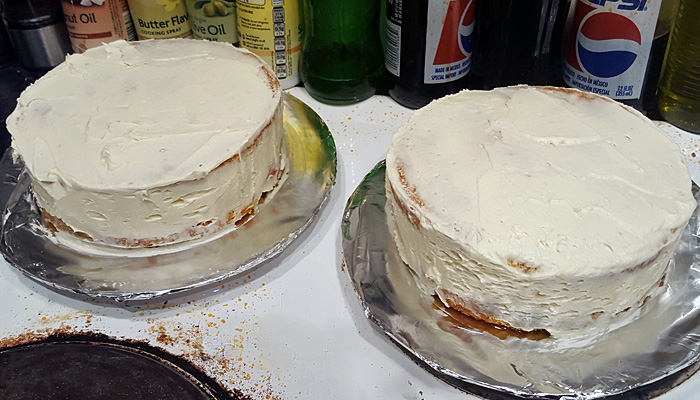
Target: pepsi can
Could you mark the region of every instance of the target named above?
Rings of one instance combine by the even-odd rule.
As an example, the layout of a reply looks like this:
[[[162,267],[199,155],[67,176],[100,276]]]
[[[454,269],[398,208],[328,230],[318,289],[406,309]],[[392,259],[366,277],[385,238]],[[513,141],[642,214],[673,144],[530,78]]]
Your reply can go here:
[[[386,0],[386,15],[385,64],[388,73],[388,91],[390,96],[399,103],[410,108],[420,108],[432,100],[466,88],[471,66],[472,40],[475,0]]]
[[[568,86],[603,95],[618,100],[636,105],[634,101],[641,98],[661,1],[657,0],[577,0],[573,18],[572,27],[565,58],[563,79]]]

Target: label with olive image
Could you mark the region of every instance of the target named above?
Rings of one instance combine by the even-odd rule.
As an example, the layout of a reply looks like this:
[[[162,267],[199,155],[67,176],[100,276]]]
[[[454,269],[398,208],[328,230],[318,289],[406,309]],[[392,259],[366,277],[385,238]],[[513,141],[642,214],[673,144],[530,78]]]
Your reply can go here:
[[[187,9],[190,16],[194,38],[214,41],[227,42],[237,45],[239,41],[238,34],[236,10],[236,5],[235,0],[186,0]]]

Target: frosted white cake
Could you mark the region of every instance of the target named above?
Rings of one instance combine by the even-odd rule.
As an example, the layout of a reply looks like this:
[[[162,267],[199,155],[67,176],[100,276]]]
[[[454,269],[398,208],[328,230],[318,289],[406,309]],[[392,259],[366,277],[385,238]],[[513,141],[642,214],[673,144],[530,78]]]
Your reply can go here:
[[[34,194],[49,228],[79,236],[85,240],[117,247],[149,247],[181,242],[209,235],[227,226],[240,225],[256,213],[258,207],[281,182],[285,175],[286,147],[283,132],[281,89],[272,71],[255,55],[227,44],[199,40],[172,39],[130,43],[118,41],[71,56],[23,92],[14,111],[7,119],[13,148],[23,161],[30,175]]]
[[[519,86],[486,91],[465,91],[436,101],[417,111],[393,136],[386,160],[387,219],[401,257],[414,272],[417,280],[425,292],[436,295],[448,306],[488,322],[525,331],[545,330],[555,337],[589,326],[607,326],[623,314],[637,314],[644,303],[661,290],[669,261],[696,204],[691,192],[691,181],[681,153],[674,142],[652,122],[634,110],[606,98],[573,90]]]

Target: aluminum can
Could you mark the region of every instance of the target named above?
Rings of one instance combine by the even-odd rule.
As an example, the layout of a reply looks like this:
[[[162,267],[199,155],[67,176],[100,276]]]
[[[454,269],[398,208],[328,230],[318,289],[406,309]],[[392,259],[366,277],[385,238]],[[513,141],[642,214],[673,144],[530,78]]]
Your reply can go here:
[[[301,48],[301,27],[299,5],[299,0],[236,0],[237,8],[237,23],[240,46],[247,49],[261,57],[273,70],[280,81],[282,88],[287,89],[297,85],[300,81],[299,68]]]
[[[237,23],[237,19],[236,4],[235,0],[185,0],[194,38],[214,41],[227,42],[237,46],[239,45],[239,39]]]
[[[139,40],[156,39],[181,38],[192,38],[193,36],[190,22],[185,3],[179,0],[175,1],[151,0],[127,0],[137,35]]]

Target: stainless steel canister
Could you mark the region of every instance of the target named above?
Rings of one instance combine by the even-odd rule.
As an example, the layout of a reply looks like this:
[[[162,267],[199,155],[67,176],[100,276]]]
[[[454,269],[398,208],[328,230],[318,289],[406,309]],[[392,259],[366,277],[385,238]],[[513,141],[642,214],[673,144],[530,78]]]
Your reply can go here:
[[[0,0],[0,13],[6,25],[8,34],[16,55],[18,64],[26,68],[35,69],[49,69],[64,61],[67,54],[73,52],[66,27],[60,3],[54,0]]]

